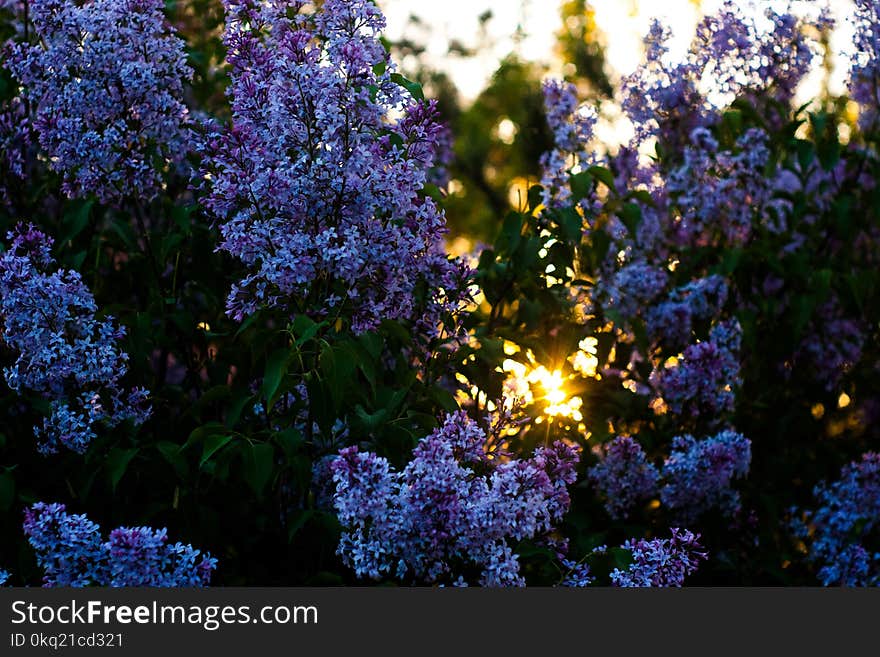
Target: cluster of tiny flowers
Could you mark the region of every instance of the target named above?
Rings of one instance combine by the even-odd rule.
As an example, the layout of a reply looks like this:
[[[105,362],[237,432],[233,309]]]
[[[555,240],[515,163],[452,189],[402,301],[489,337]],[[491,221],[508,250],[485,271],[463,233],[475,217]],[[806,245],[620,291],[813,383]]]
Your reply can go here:
[[[876,530],[880,525],[880,453],[868,452],[859,461],[848,464],[842,469],[840,479],[830,484],[824,483],[816,487],[814,494],[819,504],[817,509],[807,511],[794,524],[795,533],[808,542],[808,560],[819,568],[818,577],[824,586],[880,586],[880,551],[867,544],[869,536],[876,535]]]
[[[729,516],[735,513],[740,505],[739,493],[731,488],[732,481],[747,476],[751,460],[751,442],[739,433],[727,430],[700,441],[689,435],[673,438],[672,451],[663,465],[662,474],[665,483],[661,490],[661,500],[681,522],[694,522],[706,511],[717,508]]]
[[[115,325],[111,316],[99,322],[95,316],[97,308],[93,297],[77,272],[53,268],[54,263],[50,251],[53,241],[31,225],[19,225],[15,231],[9,233],[10,247],[0,258],[0,339],[18,355],[15,363],[3,370],[7,385],[15,392],[32,391],[51,401],[51,414],[35,431],[42,454],[55,453],[61,446],[82,454],[95,436],[94,426],[100,422],[112,427],[128,418],[141,425],[150,414],[145,390],[137,388],[127,392],[121,387],[120,380],[126,373],[128,356],[117,345],[125,334],[124,329]]]
[[[816,381],[822,381],[829,392],[837,387],[841,380],[851,368],[861,360],[866,340],[866,334],[864,322],[844,315],[838,301],[832,300],[819,308],[806,336],[802,341],[795,354],[796,362],[807,366],[816,377]]]
[[[621,547],[632,552],[633,561],[626,570],[615,569],[611,574],[611,580],[614,586],[623,587],[681,587],[686,577],[694,573],[707,556],[699,542],[699,536],[687,530],[673,528],[669,539],[651,539],[629,540]]]
[[[358,576],[378,579],[388,574],[399,579],[432,583],[453,582],[465,575],[457,569],[480,570],[479,584],[486,586],[524,585],[511,542],[546,535],[561,520],[570,503],[567,487],[576,481],[575,467],[579,459],[576,449],[559,442],[548,448],[538,448],[531,459],[507,460],[491,459],[484,448],[486,436],[462,411],[448,416],[442,427],[420,441],[404,471],[396,473],[385,459],[352,447],[344,449],[332,465],[336,490],[333,501],[344,530],[338,550],[346,564],[353,568]]]
[[[623,107],[635,127],[635,142],[640,143],[649,138],[657,138],[664,147],[681,153],[694,129],[708,127],[716,111],[740,94],[758,98],[765,93],[782,105],[790,103],[798,84],[809,71],[818,51],[818,45],[805,36],[804,21],[788,13],[779,13],[769,8],[765,13],[770,29],[760,28],[754,17],[745,13],[739,3],[727,0],[714,15],[706,16],[698,26],[696,36],[687,56],[680,62],[671,61],[669,55],[670,31],[655,20],[646,41],[646,63],[623,81]],[[828,27],[827,15],[823,14],[813,25],[820,30]]]
[[[880,4],[875,0],[855,0],[855,10],[852,15],[855,32],[854,46],[849,79],[849,89],[851,96],[860,106],[859,126],[864,130],[875,129],[880,105],[880,51]]]
[[[118,203],[125,197],[151,198],[162,189],[164,171],[179,164],[187,151],[190,138],[188,110],[182,102],[184,81],[191,77],[182,40],[175,36],[163,13],[163,0],[30,0],[30,19],[40,42],[15,44],[9,47],[8,66],[21,83],[25,94],[37,107],[33,125],[54,169],[64,175],[64,192],[72,196],[97,195],[103,202]]]
[[[663,366],[651,373],[651,381],[672,413],[679,416],[686,416],[711,418],[732,410],[735,402],[735,389],[740,384],[740,363],[739,358],[742,330],[737,320],[730,320],[715,325],[710,332],[709,339],[688,346],[675,364]]]
[[[0,586],[5,586],[10,577],[10,573],[8,571],[0,569]]]
[[[64,504],[48,504],[40,502],[25,510],[24,532],[36,553],[38,565],[44,570],[44,585],[48,587],[82,587],[92,585],[118,587],[139,586],[162,587],[196,587],[208,585],[217,563],[211,556],[182,543],[169,544],[166,530],[154,530],[146,527],[118,528],[112,531],[106,541],[102,538],[99,526],[84,515],[67,514]]]
[[[690,343],[694,321],[709,321],[720,313],[728,297],[728,284],[722,276],[711,275],[693,281],[672,291],[665,300],[649,308],[647,312],[647,327],[648,333],[654,341],[670,348],[681,348]]]
[[[588,471],[588,479],[605,499],[605,508],[614,520],[626,518],[635,505],[656,494],[658,485],[659,474],[657,469],[647,458],[639,442],[629,436],[617,436],[600,448],[600,461]]]
[[[31,175],[35,156],[36,137],[24,102],[21,98],[15,97],[5,103],[0,103],[0,204],[9,205],[12,188],[19,185]]]
[[[369,331],[385,319],[413,319],[430,334],[436,334],[442,318],[462,308],[469,272],[462,262],[448,259],[442,248],[446,217],[433,201],[420,193],[434,168],[446,133],[437,119],[436,104],[416,101],[396,80],[392,64],[379,38],[385,18],[370,0],[327,0],[317,8],[303,0],[225,0],[227,58],[231,68],[232,126],[209,139],[204,172],[205,206],[223,222],[221,248],[240,259],[249,269],[245,278],[233,286],[227,305],[229,315],[240,320],[263,307],[350,318],[354,332]]]
[[[583,169],[592,163],[592,156],[587,149],[598,117],[590,106],[578,104],[576,88],[573,84],[558,80],[551,79],[544,82],[543,87],[544,104],[548,124],[553,134],[554,148],[542,155],[540,163],[542,168],[542,181],[545,205],[556,207],[563,205],[569,196],[569,176],[573,168]]]
[[[639,260],[626,264],[614,273],[598,282],[593,295],[594,302],[600,303],[606,311],[610,310],[618,313],[623,317],[632,317],[638,314],[641,309],[655,300],[665,289],[669,275],[663,269]]]
[[[701,127],[691,132],[691,145],[685,148],[683,165],[668,174],[667,189],[680,215],[674,228],[675,240],[683,246],[704,246],[722,243],[731,246],[743,245],[751,235],[752,219],[756,209],[761,212],[771,193],[770,183],[763,173],[769,157],[766,132],[758,129],[750,129],[737,142],[737,152],[719,151],[719,145],[708,129]]]
[[[567,559],[560,559],[560,566],[565,569],[565,575],[560,584],[562,587],[581,588],[590,586],[595,580],[595,576],[592,575],[590,566],[584,562],[577,562]]]

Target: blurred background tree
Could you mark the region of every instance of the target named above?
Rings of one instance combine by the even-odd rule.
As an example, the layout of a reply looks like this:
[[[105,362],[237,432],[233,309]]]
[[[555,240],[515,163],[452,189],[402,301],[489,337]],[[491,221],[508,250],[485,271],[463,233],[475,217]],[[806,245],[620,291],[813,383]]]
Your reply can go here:
[[[435,29],[413,13],[410,18],[405,36],[389,44],[395,60],[401,62],[404,75],[422,84],[428,97],[437,99],[440,112],[451,128],[454,144],[445,201],[453,251],[460,253],[471,249],[475,241],[487,240],[496,234],[499,220],[511,209],[525,207],[527,188],[540,179],[539,157],[552,146],[552,137],[546,125],[541,88],[542,79],[551,72],[546,64],[526,60],[518,50],[528,27],[521,22],[513,39],[514,47],[502,60],[484,88],[472,102],[462,98],[454,77],[432,65],[425,51]],[[577,83],[583,98],[598,101],[612,96],[612,87],[605,65],[604,36],[596,25],[594,9],[587,0],[570,0],[560,8],[561,27],[557,33],[556,68],[560,67],[568,80]],[[450,60],[472,57],[481,52],[490,52],[495,46],[488,29],[493,13],[488,11],[480,15],[477,43],[469,47],[457,40],[448,41],[443,59]]]

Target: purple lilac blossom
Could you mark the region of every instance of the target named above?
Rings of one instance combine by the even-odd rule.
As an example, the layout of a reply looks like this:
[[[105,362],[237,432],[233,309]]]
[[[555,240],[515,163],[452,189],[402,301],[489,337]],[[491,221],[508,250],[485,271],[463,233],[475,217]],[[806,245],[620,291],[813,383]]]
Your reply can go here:
[[[880,524],[880,454],[868,451],[857,461],[842,467],[840,479],[830,484],[824,482],[815,488],[814,495],[818,503],[817,508],[807,511],[792,525],[796,534],[805,540],[809,549],[808,560],[818,568],[817,576],[824,586],[880,586],[880,551],[867,540]]]
[[[36,107],[33,126],[53,168],[64,175],[63,189],[69,196],[84,196],[93,193],[104,203],[119,204],[127,196],[149,200],[162,189],[164,172],[180,165],[190,145],[189,113],[182,100],[185,81],[191,78],[183,41],[176,36],[163,13],[163,0],[30,0],[30,17],[39,42],[14,44],[9,47],[8,67],[23,85],[25,95]]]
[[[809,71],[818,52],[817,44],[806,36],[805,19],[798,19],[790,13],[768,9],[764,12],[771,29],[765,29],[736,2],[727,0],[715,14],[704,17],[698,25],[690,51],[682,61],[670,61],[668,43],[672,34],[655,19],[645,40],[646,62],[623,81],[622,106],[635,127],[635,144],[655,137],[664,148],[672,152],[681,152],[694,129],[709,127],[716,110],[726,105],[737,95],[758,99],[765,93],[782,105],[789,104],[799,83]],[[822,29],[827,26],[827,18],[821,16],[813,25]]]
[[[861,359],[866,340],[866,330],[863,322],[856,318],[846,316],[838,301],[833,299],[818,309],[816,316],[809,326],[809,330],[796,351],[795,356],[796,361],[807,366],[819,382],[823,382],[827,390],[831,391],[837,387],[842,379]]]
[[[737,142],[737,152],[719,151],[717,142],[706,128],[697,128],[691,135],[692,146],[685,147],[683,164],[669,174],[667,186],[674,205],[680,213],[674,228],[675,240],[683,246],[704,246],[722,243],[732,246],[743,245],[751,235],[754,214],[764,212],[772,190],[764,172],[769,156],[766,133],[758,129],[750,129]]]
[[[663,464],[662,476],[665,483],[661,490],[661,500],[677,519],[688,523],[696,521],[704,512],[717,508],[726,516],[732,516],[740,507],[739,493],[731,488],[732,481],[747,476],[751,460],[751,442],[739,433],[728,430],[700,441],[689,435],[674,437],[672,445],[672,451]]]
[[[740,367],[739,356],[742,334],[742,330],[737,320],[729,320],[715,325],[710,332],[709,339],[687,347],[676,364],[656,369],[651,375],[651,382],[673,414],[680,416],[702,417],[710,420],[733,409],[735,398],[735,390],[740,384]]]
[[[413,319],[422,334],[437,335],[443,318],[462,309],[470,272],[460,260],[449,260],[444,251],[445,216],[431,198],[419,194],[433,170],[445,137],[434,103],[417,101],[396,81],[394,68],[379,38],[385,22],[380,10],[369,0],[327,0],[313,12],[305,1],[225,0],[226,28],[224,38],[231,70],[232,126],[209,140],[203,181],[206,208],[222,222],[220,248],[242,260],[249,273],[232,287],[226,312],[238,321],[265,306],[323,316],[350,317],[354,332],[370,330],[386,319]]]
[[[694,573],[707,556],[699,542],[699,536],[687,530],[673,528],[669,539],[641,539],[637,541],[630,539],[621,547],[632,552],[633,561],[626,570],[615,569],[611,574],[612,585],[620,587],[681,587],[686,577]]]
[[[139,586],[162,587],[195,587],[208,585],[217,561],[211,556],[182,543],[168,544],[166,529],[156,530],[144,527],[127,528],[121,527],[112,531],[106,541],[102,538],[99,526],[84,515],[67,514],[64,504],[48,504],[40,502],[25,510],[24,531],[37,556],[37,564],[44,569],[44,587],[82,587],[92,585],[118,587]]]
[[[601,303],[606,310],[613,310],[625,318],[636,316],[642,308],[651,304],[665,289],[668,279],[668,273],[661,267],[638,260],[627,264],[597,284],[593,294],[594,302]]]
[[[876,129],[876,125],[880,106],[880,46],[880,4],[875,0],[855,0],[855,9],[850,19],[855,29],[854,45],[848,84],[851,97],[860,105],[859,125],[865,131]]]
[[[588,479],[605,500],[605,508],[613,519],[626,519],[636,504],[656,495],[659,476],[657,469],[647,458],[638,441],[629,436],[616,436],[609,442],[601,446],[599,463],[591,468],[587,474]]]
[[[498,462],[489,458],[484,448],[486,436],[462,411],[448,416],[442,427],[420,441],[404,471],[396,473],[385,459],[352,447],[343,449],[332,466],[336,485],[334,504],[344,529],[338,552],[359,577],[379,578],[386,576],[431,583],[452,582],[464,575],[455,571],[460,567],[480,569],[479,584],[486,586],[524,585],[511,542],[547,535],[566,513],[570,502],[567,487],[576,481],[577,450],[562,443],[536,449],[532,458]]]
[[[594,157],[588,149],[597,119],[595,111],[586,105],[579,105],[576,88],[572,83],[551,79],[545,81],[542,88],[547,121],[553,135],[554,148],[541,156],[540,164],[542,171],[543,203],[549,207],[561,207],[569,197],[569,175],[573,168],[584,169],[594,163]]]
[[[34,428],[40,452],[44,454],[56,453],[61,446],[82,454],[95,436],[95,426],[100,423],[112,427],[129,418],[138,426],[150,416],[146,390],[135,388],[126,392],[119,381],[126,374],[128,355],[119,349],[119,343],[125,334],[124,328],[116,326],[111,316],[99,321],[95,316],[97,309],[93,296],[76,271],[56,269],[50,251],[53,240],[32,226],[19,224],[15,231],[8,233],[9,248],[0,258],[0,339],[17,354],[16,363],[2,370],[7,384],[15,392],[31,391],[51,401],[51,412],[42,425]]]
[[[710,275],[691,282],[672,291],[666,300],[652,306],[647,312],[647,331],[652,340],[672,348],[681,348],[690,343],[694,321],[708,321],[719,314],[727,300],[728,288],[726,280],[718,275]]]
[[[560,564],[566,571],[560,585],[566,587],[581,588],[590,586],[595,580],[595,576],[592,575],[590,567],[587,563],[581,562],[577,562],[567,559],[561,559]]]

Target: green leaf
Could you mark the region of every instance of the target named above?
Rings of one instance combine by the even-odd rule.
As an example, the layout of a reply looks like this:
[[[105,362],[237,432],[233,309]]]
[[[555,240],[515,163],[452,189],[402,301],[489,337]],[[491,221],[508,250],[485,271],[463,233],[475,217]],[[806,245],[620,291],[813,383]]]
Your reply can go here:
[[[179,478],[185,479],[188,473],[188,468],[186,459],[185,459],[180,445],[169,441],[159,441],[155,446],[162,456],[174,469]]]
[[[107,457],[105,466],[110,480],[112,490],[115,491],[119,482],[124,475],[130,462],[138,452],[137,448],[126,449],[114,448],[110,451]]]
[[[620,214],[620,218],[629,231],[630,235],[635,237],[637,233],[637,229],[642,219],[642,215],[640,207],[634,203],[626,203],[621,209]]]
[[[58,244],[63,245],[72,240],[89,224],[90,212],[94,204],[94,199],[89,199],[85,200],[77,199],[69,202],[63,218],[62,223],[64,230]]]
[[[593,176],[588,172],[584,171],[572,175],[570,179],[570,187],[572,192],[574,204],[591,194],[593,189]]]
[[[207,437],[204,443],[202,455],[200,461],[200,467],[204,466],[212,456],[233,440],[234,436],[226,434],[214,434]]]
[[[404,77],[404,76],[398,73],[392,73],[390,77],[393,82],[403,87],[416,99],[422,101],[425,99],[423,90],[421,85]]]
[[[296,535],[314,515],[314,511],[310,509],[302,510],[291,523],[288,528],[288,540],[291,542]]]
[[[290,350],[286,347],[275,350],[268,358],[263,380],[262,389],[262,393],[267,403],[267,411],[270,411],[275,402],[275,396],[283,378],[286,374],[289,360]]]
[[[274,464],[274,449],[272,445],[267,443],[246,444],[243,450],[244,472],[245,479],[257,495],[262,496],[264,490],[271,477]]]
[[[599,166],[592,166],[587,171],[597,180],[601,182],[613,191],[615,188],[615,182],[613,173],[607,168]]]

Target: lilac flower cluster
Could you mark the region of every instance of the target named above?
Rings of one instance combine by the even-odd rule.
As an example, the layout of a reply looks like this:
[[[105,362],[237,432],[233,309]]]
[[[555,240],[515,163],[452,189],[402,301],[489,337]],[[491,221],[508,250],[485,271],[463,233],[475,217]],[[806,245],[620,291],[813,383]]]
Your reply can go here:
[[[657,138],[664,147],[681,153],[694,129],[706,128],[714,119],[715,111],[738,95],[760,98],[761,94],[767,94],[783,105],[789,104],[797,86],[810,69],[819,48],[806,36],[805,21],[788,12],[780,13],[768,8],[764,14],[771,29],[765,29],[735,1],[727,0],[716,14],[706,16],[698,26],[696,36],[687,57],[681,62],[670,62],[668,44],[672,33],[655,20],[646,41],[646,63],[623,81],[623,107],[635,127],[635,142],[640,143],[649,138]],[[828,18],[824,14],[812,24],[819,29],[828,27]]]
[[[30,0],[30,18],[40,43],[10,45],[7,64],[36,108],[34,127],[54,169],[64,174],[64,191],[71,196],[96,195],[105,203],[119,203],[123,197],[151,198],[162,188],[164,172],[180,163],[190,144],[189,113],[183,102],[183,82],[191,77],[182,40],[175,36],[163,13],[163,0]]]
[[[430,335],[436,334],[442,317],[462,307],[469,272],[461,261],[448,259],[443,250],[444,214],[431,199],[419,193],[436,163],[445,133],[437,119],[435,104],[416,101],[400,84],[380,39],[385,17],[370,0],[328,0],[316,8],[303,0],[226,0],[226,44],[231,71],[232,126],[210,140],[204,174],[205,206],[223,222],[221,248],[240,259],[248,267],[248,275],[232,288],[226,310],[239,321],[264,306],[351,319],[355,333],[371,329],[385,319],[413,319]],[[424,288],[426,301],[417,298]]]
[[[717,508],[727,515],[733,515],[740,506],[739,493],[731,488],[733,480],[744,477],[748,474],[751,458],[751,442],[741,434],[727,430],[700,441],[689,435],[673,438],[672,449],[663,466],[662,475],[665,483],[661,491],[661,501],[681,522],[694,522],[706,511]]]
[[[37,141],[25,103],[20,97],[14,97],[10,101],[0,104],[0,205],[10,205],[12,190],[33,174]]]
[[[602,304],[605,309],[615,311],[623,317],[632,317],[637,315],[641,309],[655,300],[665,289],[669,275],[661,268],[638,260],[625,265],[608,277],[601,280],[597,283],[593,296],[594,301]]]
[[[125,335],[124,329],[115,325],[111,316],[99,322],[95,317],[97,308],[93,297],[77,272],[69,270],[53,270],[52,239],[32,226],[21,225],[8,234],[11,246],[0,257],[0,324],[2,341],[18,354],[15,363],[3,370],[7,385],[15,392],[29,390],[51,401],[51,413],[41,426],[34,429],[42,454],[56,453],[61,446],[82,454],[95,436],[95,424],[101,423],[112,427],[129,418],[139,425],[150,415],[146,390],[136,388],[128,392],[123,390],[120,380],[126,373],[128,355],[119,349],[118,343]]]
[[[573,84],[558,80],[551,79],[545,81],[542,87],[548,125],[553,133],[554,149],[542,155],[540,162],[543,174],[541,183],[544,190],[544,204],[548,206],[559,207],[570,197],[569,176],[571,171],[583,169],[593,163],[593,157],[587,149],[598,117],[594,110],[588,106],[579,104],[576,89]]]
[[[667,190],[680,215],[673,230],[677,242],[683,246],[703,246],[721,243],[732,246],[743,245],[751,235],[752,219],[756,211],[761,213],[770,196],[772,186],[763,172],[769,158],[766,133],[758,129],[750,129],[737,142],[737,152],[719,151],[718,143],[707,128],[700,127],[691,132],[691,145],[685,148],[683,165],[669,173],[667,181]]]
[[[841,380],[852,367],[861,360],[867,337],[864,323],[858,319],[846,316],[837,301],[833,300],[819,308],[806,336],[798,347],[795,356],[796,362],[805,365],[816,376],[816,380],[824,383],[826,389],[830,391],[837,387]]]
[[[849,90],[852,97],[860,106],[859,126],[866,131],[877,128],[878,110],[880,106],[880,4],[875,0],[855,0],[855,9],[851,19],[855,29],[854,46],[849,79]]]
[[[118,528],[112,531],[106,541],[102,538],[99,526],[84,515],[67,514],[64,504],[48,504],[40,502],[25,510],[24,531],[37,556],[37,562],[44,570],[44,585],[48,587],[81,587],[93,585],[118,587],[133,586],[168,587],[196,587],[208,585],[217,561],[209,555],[182,543],[168,544],[166,529],[154,530],[146,527]]]
[[[806,541],[809,549],[808,560],[819,568],[818,577],[824,586],[880,586],[880,551],[867,540],[880,526],[880,454],[868,451],[859,461],[847,464],[842,470],[840,478],[831,484],[823,483],[816,487],[814,494],[819,504],[816,509],[807,511],[794,524],[795,533]]]
[[[735,398],[735,388],[739,386],[740,376],[739,354],[742,334],[742,330],[737,320],[730,320],[715,325],[710,332],[709,339],[688,346],[675,364],[657,369],[651,374],[651,381],[670,411],[676,415],[711,418],[733,409]]]
[[[626,570],[615,569],[611,574],[612,584],[619,587],[681,587],[686,577],[694,573],[707,556],[699,542],[699,536],[687,530],[673,528],[669,539],[652,539],[628,540],[622,547],[632,552],[633,561]]]
[[[530,459],[500,461],[489,458],[484,448],[485,434],[462,411],[448,416],[442,427],[420,441],[404,471],[396,473],[385,459],[352,447],[344,449],[332,466],[336,488],[334,503],[344,529],[338,552],[358,576],[378,579],[384,575],[431,583],[455,580],[466,575],[458,569],[480,569],[479,584],[487,586],[524,585],[517,558],[509,542],[546,535],[561,520],[570,503],[567,487],[576,480],[575,467],[579,459],[576,449],[559,442],[548,448],[539,447]]]
[[[574,588],[584,588],[593,584],[595,577],[592,573],[590,566],[584,562],[577,562],[567,559],[560,559],[560,566],[565,569],[565,574],[559,586]]]
[[[647,312],[647,331],[652,340],[670,348],[680,349],[691,342],[694,321],[709,321],[719,315],[727,299],[728,287],[726,280],[719,275],[711,275],[693,281],[672,291],[667,299],[650,307]]]
[[[599,448],[601,456],[599,462],[588,471],[588,479],[605,500],[605,508],[613,519],[622,519],[627,517],[634,506],[657,493],[659,474],[656,467],[648,460],[640,444],[632,436],[617,436]]]

